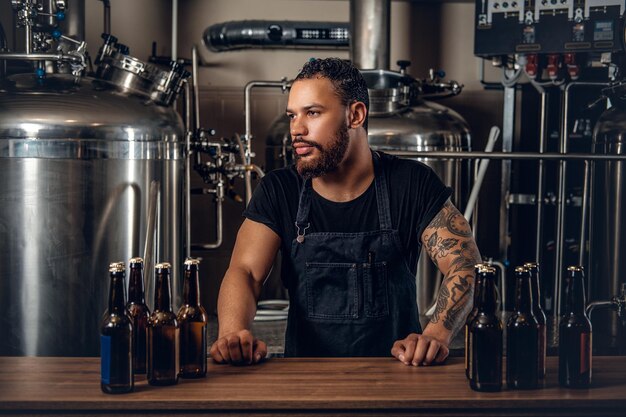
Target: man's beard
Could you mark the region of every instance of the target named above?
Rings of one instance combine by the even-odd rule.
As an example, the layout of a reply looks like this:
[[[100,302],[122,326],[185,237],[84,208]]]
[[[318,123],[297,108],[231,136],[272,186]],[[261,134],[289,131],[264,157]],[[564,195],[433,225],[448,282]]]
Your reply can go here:
[[[332,142],[325,148],[317,143],[300,139],[295,140],[293,144],[300,142],[305,143],[318,149],[320,156],[311,161],[306,161],[294,151],[294,156],[296,163],[296,168],[298,172],[304,179],[308,179],[318,177],[336,170],[343,159],[347,150],[349,142],[349,135],[347,126],[343,123],[338,130]]]

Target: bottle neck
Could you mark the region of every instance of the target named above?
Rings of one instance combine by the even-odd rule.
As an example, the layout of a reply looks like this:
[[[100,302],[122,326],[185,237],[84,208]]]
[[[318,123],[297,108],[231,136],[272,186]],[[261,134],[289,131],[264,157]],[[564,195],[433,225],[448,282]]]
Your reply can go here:
[[[123,314],[125,310],[126,303],[125,290],[125,272],[112,272],[110,275],[111,280],[110,284],[109,299],[109,314]]]
[[[129,292],[128,290],[129,301],[138,304],[145,304],[144,286],[143,279],[143,269],[141,265],[137,264],[135,265],[131,265],[130,271],[129,282]]]
[[[497,298],[495,288],[495,277],[491,275],[485,275],[482,277],[482,281],[477,302],[477,309],[479,313],[490,314],[490,315],[495,314],[497,307]]]
[[[568,277],[566,284],[566,314],[585,314],[586,303],[583,276],[579,273],[574,273]]]
[[[172,311],[171,302],[170,281],[169,272],[162,271],[156,274],[155,292],[154,307],[155,310],[171,312]]]
[[[199,281],[199,273],[197,267],[193,266],[185,267],[184,275],[183,292],[183,302],[188,305],[199,306],[200,304]]]
[[[531,313],[533,306],[533,301],[531,287],[531,282],[530,277],[528,273],[524,273],[522,274],[518,274],[516,278],[516,297],[515,308],[518,313]]]

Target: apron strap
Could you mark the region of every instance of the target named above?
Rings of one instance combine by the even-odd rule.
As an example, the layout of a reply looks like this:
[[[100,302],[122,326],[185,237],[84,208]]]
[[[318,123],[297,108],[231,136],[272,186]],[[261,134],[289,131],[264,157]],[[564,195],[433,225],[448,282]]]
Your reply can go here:
[[[376,151],[372,151],[375,174],[375,186],[379,219],[380,229],[389,231],[392,230],[390,205],[389,202],[389,196],[386,177],[382,165],[380,154]]]
[[[308,219],[311,204],[312,192],[312,183],[310,179],[304,181],[302,190],[300,194],[299,203],[295,224],[297,236],[296,239],[299,243],[303,243],[306,231],[310,226]]]

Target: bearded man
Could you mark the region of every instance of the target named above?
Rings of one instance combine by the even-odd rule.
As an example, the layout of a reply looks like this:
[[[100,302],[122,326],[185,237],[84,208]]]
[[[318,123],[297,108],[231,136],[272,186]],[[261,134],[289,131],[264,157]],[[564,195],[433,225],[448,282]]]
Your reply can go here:
[[[463,324],[472,306],[475,264],[481,260],[468,223],[449,200],[451,192],[430,168],[420,162],[401,159],[370,150],[367,138],[367,120],[369,101],[366,83],[358,70],[347,61],[331,58],[313,60],[306,63],[291,87],[286,112],[289,118],[295,165],[269,173],[262,179],[244,213],[245,219],[239,231],[230,264],[221,286],[218,302],[219,335],[210,351],[217,363],[250,364],[260,362],[266,355],[268,346],[250,332],[259,294],[279,249],[282,254],[282,280],[288,290],[290,302],[285,340],[285,357],[350,356],[393,356],[407,365],[419,366],[440,363],[448,357],[450,341]],[[435,312],[422,332],[416,299],[416,267],[422,246],[444,275]]]

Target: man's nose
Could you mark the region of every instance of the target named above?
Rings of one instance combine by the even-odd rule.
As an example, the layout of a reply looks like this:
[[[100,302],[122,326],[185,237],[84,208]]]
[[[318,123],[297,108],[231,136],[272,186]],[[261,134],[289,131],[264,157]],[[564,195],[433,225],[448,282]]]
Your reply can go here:
[[[297,137],[305,136],[309,133],[308,132],[306,125],[299,117],[296,117],[291,120],[290,125],[291,134],[293,140]]]

